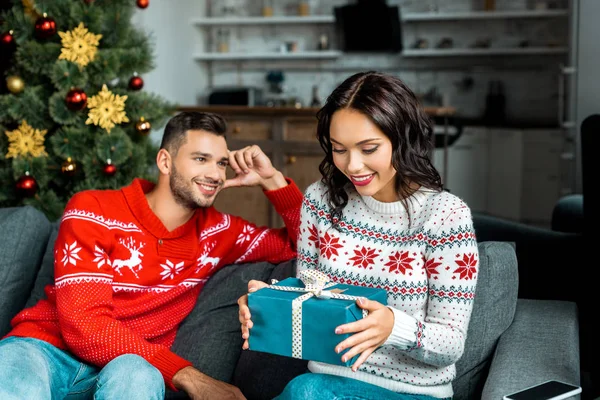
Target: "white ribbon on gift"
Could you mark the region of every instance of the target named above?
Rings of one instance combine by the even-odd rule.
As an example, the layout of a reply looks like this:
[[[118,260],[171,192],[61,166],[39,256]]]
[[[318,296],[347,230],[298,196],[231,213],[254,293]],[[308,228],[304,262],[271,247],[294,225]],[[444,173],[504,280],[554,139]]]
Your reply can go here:
[[[312,297],[323,299],[357,300],[359,296],[346,295],[330,291],[326,289],[336,285],[336,283],[329,281],[329,277],[323,272],[315,270],[303,270],[298,274],[298,278],[304,283],[305,288],[274,285],[278,282],[273,279],[273,284],[268,286],[268,288],[283,291],[289,291],[305,293],[292,301],[292,357],[302,359],[302,303]],[[368,310],[362,310],[363,318],[368,315]]]

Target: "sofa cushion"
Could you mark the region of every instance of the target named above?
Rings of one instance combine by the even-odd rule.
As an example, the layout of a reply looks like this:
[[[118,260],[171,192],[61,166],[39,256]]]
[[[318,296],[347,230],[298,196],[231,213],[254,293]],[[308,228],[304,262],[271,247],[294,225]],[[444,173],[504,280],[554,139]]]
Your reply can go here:
[[[265,262],[255,263],[226,266],[211,277],[202,290],[194,309],[182,323],[177,333],[175,341],[171,349],[177,354],[187,359],[200,371],[216,379],[227,382],[231,382],[235,367],[238,361],[243,344],[238,316],[237,299],[247,292],[247,281],[254,279],[266,282],[275,265]],[[183,392],[174,392],[169,390],[166,394],[166,399],[188,398]]]
[[[54,246],[58,233],[58,229],[60,222],[55,222],[51,224],[51,229],[49,237],[37,276],[33,288],[25,306],[26,307],[30,307],[34,305],[45,296],[44,288],[48,285],[54,283]]]
[[[499,338],[512,322],[514,317],[517,302],[518,286],[518,271],[515,251],[511,243],[505,242],[491,242],[482,242],[478,244],[480,262],[478,278],[473,309],[468,330],[464,353],[456,365],[457,369],[457,377],[453,384],[455,393],[454,400],[481,398],[481,393],[488,371],[492,356]]]
[[[308,372],[306,360],[297,359],[271,354],[247,350],[242,352],[234,373],[233,384],[239,388],[248,400],[264,400],[273,398],[282,392],[288,382],[299,375]],[[271,279],[282,280],[296,275],[296,260],[280,264],[274,269],[272,274],[269,278],[269,283]]]
[[[31,206],[0,208],[0,305],[0,337],[4,336],[10,329],[10,321],[24,306],[35,281],[36,275],[45,250],[51,227],[50,223],[43,213]]]

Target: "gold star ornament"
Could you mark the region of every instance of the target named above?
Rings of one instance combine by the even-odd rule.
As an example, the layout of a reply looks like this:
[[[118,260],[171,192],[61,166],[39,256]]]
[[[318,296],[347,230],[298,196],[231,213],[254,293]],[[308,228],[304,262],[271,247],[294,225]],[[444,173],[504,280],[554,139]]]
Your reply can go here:
[[[113,94],[112,92],[108,90],[106,84],[104,84],[100,92],[96,95],[90,98],[88,102],[88,107],[90,110],[88,114],[88,119],[86,120],[86,124],[93,124],[99,126],[104,129],[109,133],[115,125],[125,122],[130,122],[124,110],[127,97]]]
[[[89,63],[94,60],[98,49],[99,41],[103,36],[100,34],[94,34],[89,32],[82,22],[79,26],[68,32],[58,32],[58,33],[62,40],[62,49],[58,59],[65,59],[75,63],[84,68]]]
[[[24,119],[19,127],[19,128],[12,131],[6,131],[5,133],[9,141],[8,153],[6,154],[6,158],[12,158],[20,156],[25,157],[30,154],[32,157],[47,156],[44,144],[44,137],[48,130],[40,130],[32,128]]]

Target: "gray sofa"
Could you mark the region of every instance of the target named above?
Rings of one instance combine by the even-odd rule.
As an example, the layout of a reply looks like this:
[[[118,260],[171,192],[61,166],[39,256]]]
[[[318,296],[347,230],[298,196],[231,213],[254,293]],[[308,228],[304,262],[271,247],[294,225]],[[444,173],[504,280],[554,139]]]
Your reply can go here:
[[[503,395],[548,379],[556,379],[578,385],[580,378],[578,325],[578,311],[575,303],[566,301],[518,299],[518,273],[515,251],[510,243],[496,242],[483,242],[479,244],[480,268],[475,302],[464,355],[458,363],[454,399],[501,399]],[[237,385],[248,399],[270,399],[280,392],[287,382],[295,376],[306,371],[306,361],[241,350],[241,336],[237,319],[237,298],[245,292],[247,281],[254,278],[265,281],[295,275],[295,260],[276,265],[261,263],[226,266],[209,280],[199,297],[196,307],[181,326],[172,349],[178,354],[192,361],[197,368],[211,376]],[[31,207],[0,208],[0,304],[0,337],[10,329],[9,322],[13,315],[25,306],[33,304],[43,296],[43,287],[52,281],[53,247],[58,225],[47,220],[43,214]],[[182,392],[169,392],[166,399],[187,398]]]

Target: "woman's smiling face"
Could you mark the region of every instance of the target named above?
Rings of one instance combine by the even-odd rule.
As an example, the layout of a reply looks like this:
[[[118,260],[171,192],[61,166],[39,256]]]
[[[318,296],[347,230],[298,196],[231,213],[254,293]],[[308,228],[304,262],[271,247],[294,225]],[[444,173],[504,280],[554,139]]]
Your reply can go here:
[[[350,108],[345,108],[337,111],[333,114],[330,125],[330,138],[335,166],[352,182],[359,194],[372,197],[381,202],[391,202],[398,201],[399,197],[395,187],[395,181],[396,171],[392,164],[392,144],[389,138],[365,115]]]

